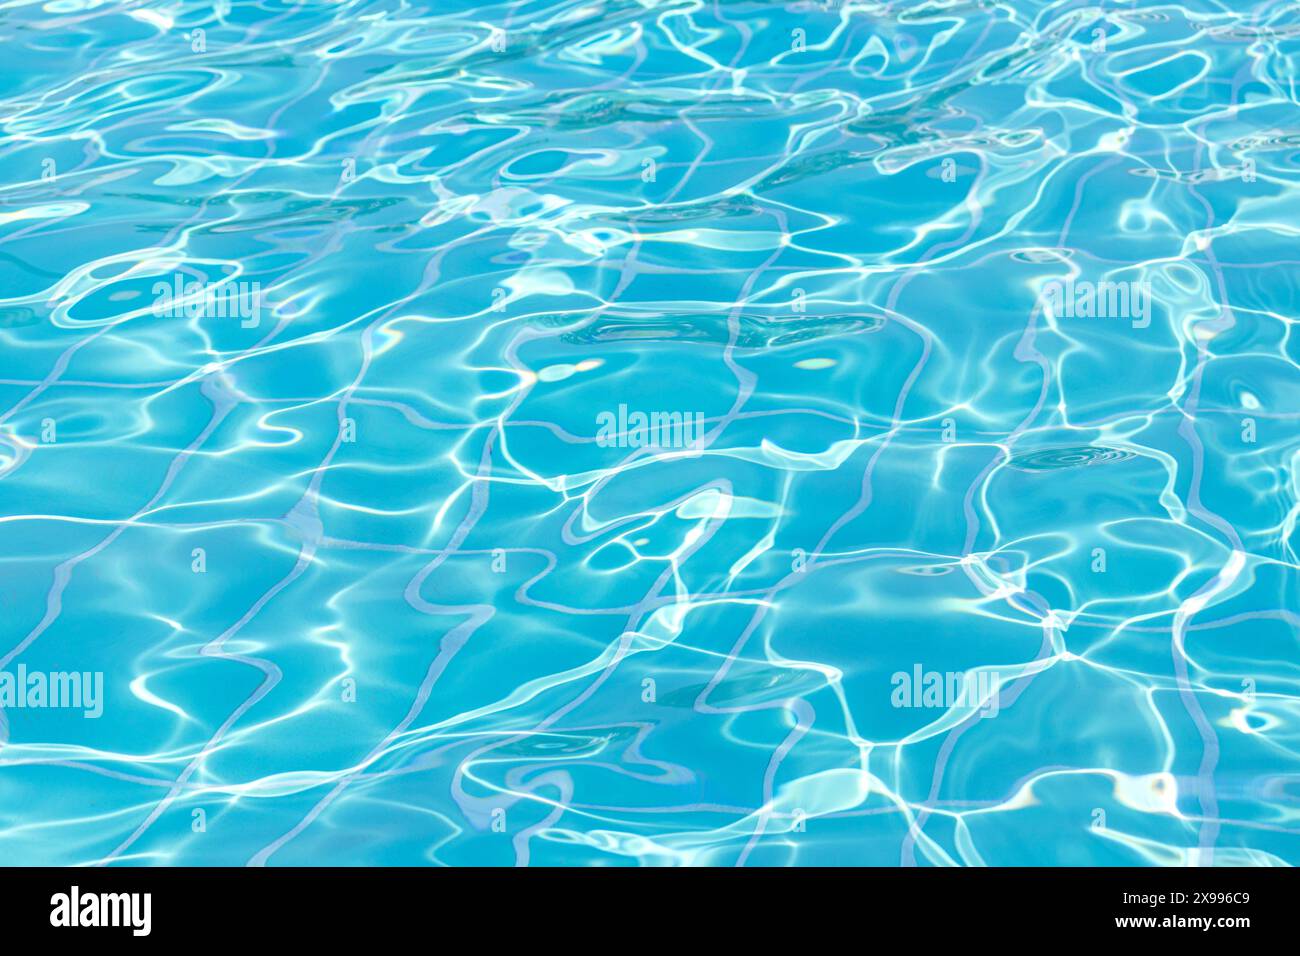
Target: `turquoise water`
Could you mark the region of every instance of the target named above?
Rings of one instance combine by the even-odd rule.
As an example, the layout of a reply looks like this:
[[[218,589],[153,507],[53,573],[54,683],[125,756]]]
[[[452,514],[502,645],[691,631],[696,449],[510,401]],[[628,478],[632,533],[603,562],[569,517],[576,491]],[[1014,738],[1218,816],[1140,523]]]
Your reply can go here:
[[[1300,860],[1300,673],[1296,456],[1300,13],[1288,4],[951,2],[791,4],[649,0],[510,2],[109,3],[57,0],[0,7],[0,678],[0,862],[15,864],[960,865],[1290,865]]]

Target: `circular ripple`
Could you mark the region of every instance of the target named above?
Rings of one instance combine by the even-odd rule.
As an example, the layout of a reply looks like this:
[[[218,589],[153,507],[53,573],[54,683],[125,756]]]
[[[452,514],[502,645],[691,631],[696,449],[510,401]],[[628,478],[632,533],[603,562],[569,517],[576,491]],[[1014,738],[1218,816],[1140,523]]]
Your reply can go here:
[[[1067,261],[1073,257],[1074,253],[1072,249],[1039,247],[1022,249],[1010,253],[1010,258],[1016,261],[1034,264],[1051,263]]]
[[[1091,466],[1126,460],[1135,457],[1133,453],[1120,449],[1102,446],[1086,445],[1046,449],[1016,456],[1007,463],[1009,467],[1028,472]]]

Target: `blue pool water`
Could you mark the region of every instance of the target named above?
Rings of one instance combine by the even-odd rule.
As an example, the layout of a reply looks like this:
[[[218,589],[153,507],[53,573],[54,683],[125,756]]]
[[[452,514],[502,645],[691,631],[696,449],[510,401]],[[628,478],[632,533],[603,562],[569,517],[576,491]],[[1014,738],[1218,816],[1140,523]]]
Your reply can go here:
[[[849,865],[1290,865],[1300,860],[1300,650],[1297,309],[1300,298],[1300,12],[1289,4],[619,0],[146,3],[52,0],[0,8],[0,863],[18,864]]]

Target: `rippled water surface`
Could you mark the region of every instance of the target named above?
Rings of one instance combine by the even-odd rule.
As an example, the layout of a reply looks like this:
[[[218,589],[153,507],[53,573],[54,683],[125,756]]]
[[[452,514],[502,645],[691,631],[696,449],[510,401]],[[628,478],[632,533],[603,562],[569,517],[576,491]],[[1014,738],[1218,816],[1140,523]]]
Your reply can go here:
[[[633,1],[13,2],[0,9],[0,861],[19,864],[1288,865],[1300,861],[1300,594],[1297,584],[1300,244],[1300,9],[1286,3],[860,2]]]

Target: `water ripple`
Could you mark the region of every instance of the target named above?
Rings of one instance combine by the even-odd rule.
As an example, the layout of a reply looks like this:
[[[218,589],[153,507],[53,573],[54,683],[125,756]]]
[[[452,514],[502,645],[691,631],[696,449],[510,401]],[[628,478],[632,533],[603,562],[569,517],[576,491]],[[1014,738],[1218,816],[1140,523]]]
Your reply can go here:
[[[1300,543],[1296,241],[1298,18],[1288,4],[1110,6],[1018,0],[727,0],[467,0],[117,4],[57,0],[0,8],[0,168],[0,855],[19,864],[1290,865],[1300,861],[1300,675],[1295,644]]]

